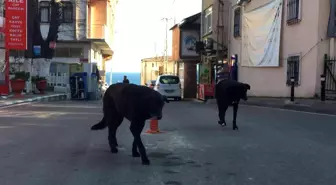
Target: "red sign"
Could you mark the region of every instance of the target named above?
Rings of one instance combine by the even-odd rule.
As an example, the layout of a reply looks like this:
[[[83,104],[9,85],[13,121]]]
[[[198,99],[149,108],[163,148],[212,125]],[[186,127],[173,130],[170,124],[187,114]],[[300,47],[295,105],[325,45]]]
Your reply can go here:
[[[202,100],[204,100],[208,97],[213,97],[214,95],[214,86],[211,84],[199,84],[198,94],[198,98]]]
[[[27,50],[27,0],[6,0],[5,3],[6,16],[5,25],[5,31],[6,49],[23,50]]]
[[[54,49],[56,48],[56,42],[52,41],[49,43],[49,48]]]
[[[204,92],[205,96],[210,96],[210,97],[214,96],[214,89],[212,84],[204,84]]]

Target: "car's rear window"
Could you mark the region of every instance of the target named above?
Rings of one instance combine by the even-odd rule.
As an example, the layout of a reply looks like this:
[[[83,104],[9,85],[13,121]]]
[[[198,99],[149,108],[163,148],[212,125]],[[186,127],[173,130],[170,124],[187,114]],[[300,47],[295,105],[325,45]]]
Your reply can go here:
[[[176,76],[161,76],[159,81],[160,81],[161,84],[178,84],[180,81],[178,77]]]

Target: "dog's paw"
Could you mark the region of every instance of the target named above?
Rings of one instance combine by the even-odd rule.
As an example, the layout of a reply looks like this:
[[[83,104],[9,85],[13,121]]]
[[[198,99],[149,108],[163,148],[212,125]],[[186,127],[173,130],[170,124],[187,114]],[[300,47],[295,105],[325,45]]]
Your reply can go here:
[[[238,127],[239,126],[233,126],[233,130],[239,130]]]
[[[111,153],[118,153],[118,149],[116,148],[111,148]]]
[[[132,157],[140,157],[141,155],[137,152],[133,152],[132,155]]]
[[[225,125],[226,127],[226,122],[218,121],[218,124],[224,127]]]
[[[150,161],[148,159],[146,160],[142,160],[142,165],[150,165]]]

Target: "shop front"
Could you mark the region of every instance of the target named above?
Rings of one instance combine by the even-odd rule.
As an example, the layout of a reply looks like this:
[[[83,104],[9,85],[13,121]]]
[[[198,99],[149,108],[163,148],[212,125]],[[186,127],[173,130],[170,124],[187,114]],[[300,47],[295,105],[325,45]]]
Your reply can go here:
[[[197,85],[197,99],[204,100],[215,97],[214,96],[214,83],[211,82],[213,81],[211,77],[212,75],[211,64],[207,63],[198,63],[196,67]]]
[[[214,92],[215,86],[219,81],[228,79],[237,80],[238,80],[238,75],[237,55],[232,55],[229,61],[226,60],[222,61],[205,63],[201,63],[197,64],[197,88],[198,86],[197,94],[197,98],[201,100],[204,100],[214,98],[215,96]]]

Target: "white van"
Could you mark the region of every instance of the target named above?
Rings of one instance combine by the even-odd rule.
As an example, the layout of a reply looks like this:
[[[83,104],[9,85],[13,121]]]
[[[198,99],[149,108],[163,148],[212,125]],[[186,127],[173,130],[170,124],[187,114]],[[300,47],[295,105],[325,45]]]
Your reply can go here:
[[[174,98],[174,100],[181,100],[181,83],[179,77],[175,75],[160,75],[157,79],[154,88],[154,90],[167,97],[168,98]]]

